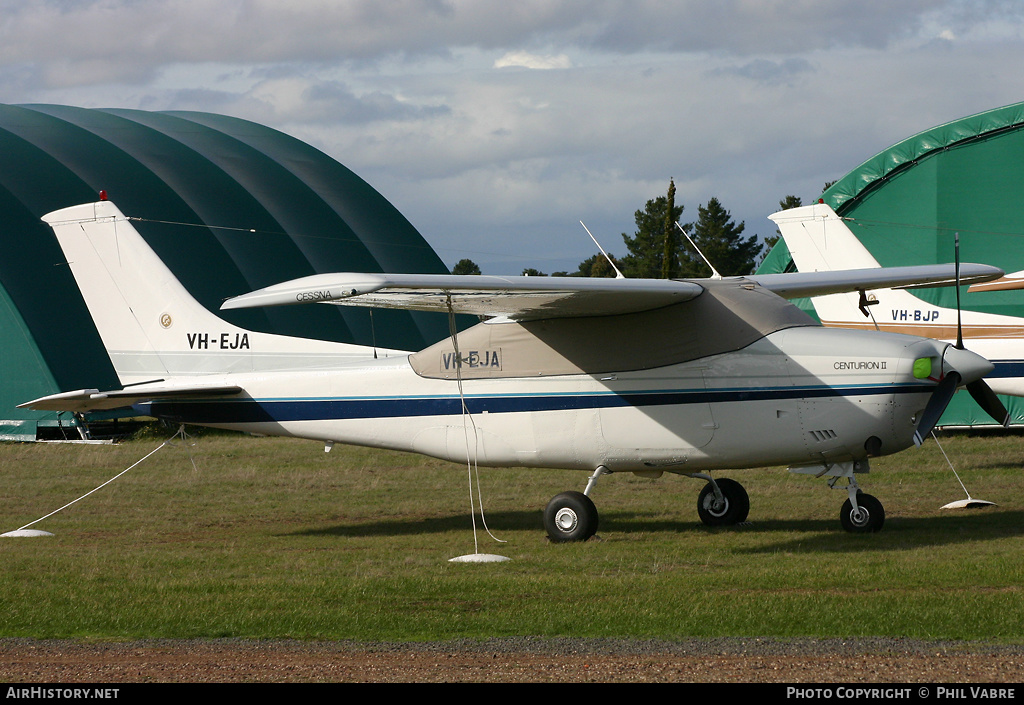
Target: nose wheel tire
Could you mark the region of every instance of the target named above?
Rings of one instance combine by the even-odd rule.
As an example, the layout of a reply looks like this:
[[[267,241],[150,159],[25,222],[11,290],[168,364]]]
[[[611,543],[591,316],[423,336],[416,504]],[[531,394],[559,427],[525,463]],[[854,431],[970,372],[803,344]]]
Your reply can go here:
[[[745,521],[749,512],[749,498],[741,483],[725,478],[716,481],[722,496],[721,501],[716,497],[712,483],[708,483],[702,490],[698,498],[698,516],[705,525],[714,526],[734,525]]]
[[[847,498],[842,507],[840,516],[841,524],[845,530],[852,533],[871,533],[879,531],[884,523],[885,515],[883,505],[874,497],[867,494],[859,493],[857,497],[858,508],[855,510],[851,501]]]
[[[563,542],[586,541],[596,533],[598,526],[598,512],[592,500],[581,492],[567,491],[556,496],[548,504],[544,512],[544,525],[550,539],[554,542]]]

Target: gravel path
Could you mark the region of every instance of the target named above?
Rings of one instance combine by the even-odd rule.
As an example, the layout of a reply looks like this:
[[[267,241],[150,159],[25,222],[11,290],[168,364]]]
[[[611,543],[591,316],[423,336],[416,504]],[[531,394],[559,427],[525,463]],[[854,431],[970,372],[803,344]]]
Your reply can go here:
[[[508,638],[415,644],[332,642],[216,640],[154,640],[120,643],[93,643],[52,640],[0,639],[0,680],[6,683],[71,683],[388,682],[539,682],[842,683],[1024,683],[1024,646],[889,639],[826,640],[728,639],[657,641]]]

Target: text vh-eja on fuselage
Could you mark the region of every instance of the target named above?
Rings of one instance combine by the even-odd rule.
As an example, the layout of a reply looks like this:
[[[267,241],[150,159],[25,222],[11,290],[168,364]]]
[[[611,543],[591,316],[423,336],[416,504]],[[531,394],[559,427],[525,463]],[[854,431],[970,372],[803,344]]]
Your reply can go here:
[[[592,472],[585,491],[558,494],[545,509],[545,527],[554,540],[582,540],[595,533],[599,516],[588,494],[599,476],[612,472],[678,473],[708,480],[698,499],[698,514],[706,524],[743,522],[750,506],[747,494],[736,481],[711,478],[711,470],[782,464],[848,483],[841,523],[851,531],[880,529],[884,513],[878,501],[860,491],[854,474],[867,470],[869,456],[896,453],[927,433],[957,386],[978,380],[992,367],[983,358],[948,344],[911,336],[823,328],[786,299],[863,287],[951,279],[950,266],[682,281],[396,274],[321,274],[275,285],[226,301],[223,309],[311,302],[475,314],[488,320],[414,354],[241,330],[195,302],[116,206],[106,200],[60,210],[43,218],[53,227],[123,387],[62,392],[24,404],[32,408],[80,412],[131,406],[144,413],[177,422],[402,450],[480,465],[573,468]],[[1002,275],[997,268],[964,264],[963,279],[981,281]]]

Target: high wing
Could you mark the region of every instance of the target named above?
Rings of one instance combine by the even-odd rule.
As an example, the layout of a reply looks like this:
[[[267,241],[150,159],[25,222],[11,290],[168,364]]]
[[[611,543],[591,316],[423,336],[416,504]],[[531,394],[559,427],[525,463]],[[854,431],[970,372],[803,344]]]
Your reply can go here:
[[[281,283],[226,300],[221,309],[231,309],[316,302],[369,307],[448,312],[486,316],[501,316],[516,320],[636,313],[690,300],[704,291],[700,284],[688,281],[666,280],[634,280],[602,278],[464,275],[334,273],[310,276]]]
[[[636,313],[690,300],[704,291],[700,280],[680,280],[460,275],[335,273],[309,276],[264,288],[226,300],[221,309],[313,303],[450,312],[523,320]],[[879,288],[952,285],[956,276],[954,264],[818,272],[801,272],[728,277],[733,281],[750,281],[786,299]],[[962,264],[960,276],[963,285],[996,279],[1004,274],[1001,269],[987,265]]]
[[[909,289],[948,286],[955,285],[956,273],[954,264],[933,265],[907,266],[883,268],[884,267],[814,272],[796,272],[756,275],[749,275],[744,278],[754,281],[784,298],[812,297],[845,292],[886,288],[904,288]],[[960,271],[961,285],[967,285],[990,281],[1003,276],[1003,270],[993,266],[981,264],[961,264]]]

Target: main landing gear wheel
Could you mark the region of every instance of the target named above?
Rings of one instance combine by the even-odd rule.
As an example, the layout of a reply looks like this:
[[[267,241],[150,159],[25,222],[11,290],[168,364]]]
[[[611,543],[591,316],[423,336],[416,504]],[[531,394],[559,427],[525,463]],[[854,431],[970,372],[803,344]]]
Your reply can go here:
[[[555,496],[548,504],[544,512],[544,525],[550,539],[554,542],[564,542],[585,541],[595,534],[598,527],[598,512],[592,500],[582,492],[568,491]]]
[[[884,523],[885,515],[883,505],[874,496],[858,492],[857,497],[858,508],[855,510],[850,499],[846,500],[842,507],[840,516],[841,524],[846,531],[854,533],[870,533],[879,531]]]
[[[736,481],[725,478],[715,481],[721,494],[721,498],[716,497],[713,483],[709,482],[702,490],[698,498],[698,514],[704,525],[713,526],[733,525],[745,521],[749,512],[749,498],[744,488]]]

